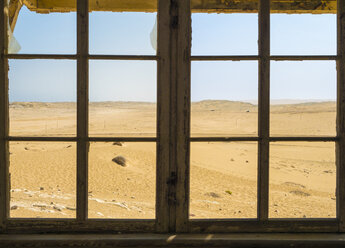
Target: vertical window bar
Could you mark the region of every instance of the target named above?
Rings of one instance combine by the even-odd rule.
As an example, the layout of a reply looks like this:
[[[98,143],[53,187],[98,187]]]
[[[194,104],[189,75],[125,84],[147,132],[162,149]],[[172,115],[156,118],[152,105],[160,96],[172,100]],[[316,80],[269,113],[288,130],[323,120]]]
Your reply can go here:
[[[88,27],[89,23],[88,18],[88,6],[89,8],[88,0],[77,0],[77,74],[77,139],[78,137],[77,146],[77,219],[81,221],[85,220],[87,218],[88,210],[88,153],[89,143],[87,139],[88,137],[88,91],[89,79],[88,72],[89,68],[88,55],[89,46],[88,41],[89,40]]]
[[[158,0],[158,25],[157,48],[157,56],[159,57],[157,65],[157,135],[157,155],[156,196],[156,231],[163,233],[169,231],[169,206],[168,202],[169,192],[169,180],[170,140],[170,100],[170,78],[171,72],[170,63],[171,65],[170,56],[170,46],[171,42],[170,37],[170,1],[162,0]]]
[[[178,38],[178,16],[179,0],[170,0],[170,16],[169,24],[170,40],[170,49],[169,53],[170,65],[170,116],[169,130],[170,128],[169,147],[170,152],[169,161],[169,177],[168,182],[169,192],[168,196],[169,212],[169,232],[176,232],[176,213],[177,195],[176,191],[177,179],[177,152],[176,150],[177,132],[176,120],[177,116],[177,96],[176,98],[177,90],[177,74],[178,68],[177,56],[178,46],[177,42]]]
[[[259,0],[259,43],[258,41],[259,48],[259,84],[258,107],[259,114],[258,127],[259,140],[258,149],[258,220],[264,221],[268,219],[269,183],[269,128],[270,106],[270,58],[269,60],[270,52],[270,0]]]
[[[345,0],[337,0],[337,57],[338,55],[337,64],[337,124],[337,135],[339,139],[336,143],[336,153],[337,175],[337,217],[339,221],[339,230],[344,233],[345,229],[345,160],[344,156],[345,152]]]
[[[7,15],[4,11],[7,5],[5,0],[0,0],[0,38],[1,60],[0,71],[0,228],[3,229],[5,221],[9,216],[9,152],[9,148],[7,139],[9,132],[9,116],[8,83],[8,61],[4,55],[7,54],[7,44],[8,40],[7,33]]]
[[[175,24],[177,27],[177,51],[172,51],[176,56],[176,88],[177,86],[176,95],[176,118],[176,159],[177,174],[176,195],[176,232],[188,232],[189,206],[189,199],[190,163],[190,144],[189,140],[190,132],[190,110],[191,92],[190,94],[191,66],[190,56],[191,54],[191,11],[190,0],[179,0],[178,3],[177,19]]]

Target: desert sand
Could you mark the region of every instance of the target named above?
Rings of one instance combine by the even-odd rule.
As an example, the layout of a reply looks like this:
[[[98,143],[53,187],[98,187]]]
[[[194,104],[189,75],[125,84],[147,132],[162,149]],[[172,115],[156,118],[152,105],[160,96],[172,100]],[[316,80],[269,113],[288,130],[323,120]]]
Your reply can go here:
[[[191,144],[191,183],[190,218],[255,218],[257,205],[257,142],[199,142]],[[89,218],[155,218],[155,183],[156,155],[155,142],[133,143],[94,142],[90,144],[89,159]],[[273,142],[270,149],[270,193],[269,214],[271,218],[334,218],[336,213],[335,185],[336,181],[335,146],[333,142]],[[76,144],[72,142],[10,142],[11,206],[10,216],[28,218],[74,218],[76,214]],[[252,103],[224,101],[204,101],[192,103],[191,137],[205,136],[257,136],[257,106]],[[154,137],[156,128],[156,104],[135,102],[98,102],[90,104],[90,136],[125,136]],[[48,103],[19,102],[10,104],[10,136],[76,136],[76,103]],[[285,104],[271,105],[271,136],[335,136],[335,102],[319,102],[317,103]],[[126,159],[126,167],[112,161],[117,155]]]

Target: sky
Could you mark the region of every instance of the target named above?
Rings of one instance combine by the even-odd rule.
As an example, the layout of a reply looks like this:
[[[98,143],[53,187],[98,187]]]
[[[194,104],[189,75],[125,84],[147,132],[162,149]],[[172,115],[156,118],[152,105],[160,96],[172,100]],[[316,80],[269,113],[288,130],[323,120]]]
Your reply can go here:
[[[76,62],[72,60],[10,60],[9,78],[10,82],[10,101],[42,101],[46,102],[67,101],[76,101]],[[258,55],[258,14],[192,14],[192,55]],[[90,60],[90,101],[139,101],[156,102],[156,61],[94,61]],[[91,12],[90,17],[90,54],[153,55],[157,52],[151,46],[150,35],[156,19],[156,13],[129,13]],[[328,14],[320,15],[305,14],[301,15],[271,14],[271,55],[336,55],[336,16]],[[226,61],[193,61],[191,77],[192,87],[192,102],[211,99],[221,100],[256,101],[258,92],[258,61],[240,61],[236,62]],[[271,99],[324,100],[336,100],[336,67],[334,61],[273,62],[271,64]],[[23,7],[19,15],[14,35],[21,47],[20,53],[76,54],[76,13],[66,13],[37,14]]]

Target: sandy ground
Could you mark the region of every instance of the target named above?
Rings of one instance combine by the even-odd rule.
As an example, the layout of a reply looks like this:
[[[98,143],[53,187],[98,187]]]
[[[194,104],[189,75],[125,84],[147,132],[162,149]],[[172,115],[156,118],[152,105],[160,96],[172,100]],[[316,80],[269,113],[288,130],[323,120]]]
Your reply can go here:
[[[257,168],[257,142],[206,142],[191,144],[191,195],[190,218],[256,218]],[[89,218],[155,218],[155,166],[156,156],[155,143],[90,143],[89,164]],[[74,218],[76,214],[76,144],[72,142],[10,142],[11,202],[10,217],[57,218]],[[335,217],[336,206],[335,195],[336,172],[334,142],[278,142],[271,143],[270,158],[270,217],[275,218],[293,217],[298,218]],[[223,101],[204,101],[192,104],[192,136],[257,136],[257,106],[247,103]],[[90,104],[90,136],[130,136],[153,137],[155,132],[156,105],[149,103],[104,102]],[[74,103],[12,103],[10,107],[10,136],[76,136],[76,112]],[[285,105],[272,105],[271,110],[271,135],[280,136],[335,136],[335,102],[329,102]],[[124,167],[112,161],[117,155],[126,158],[126,166]]]

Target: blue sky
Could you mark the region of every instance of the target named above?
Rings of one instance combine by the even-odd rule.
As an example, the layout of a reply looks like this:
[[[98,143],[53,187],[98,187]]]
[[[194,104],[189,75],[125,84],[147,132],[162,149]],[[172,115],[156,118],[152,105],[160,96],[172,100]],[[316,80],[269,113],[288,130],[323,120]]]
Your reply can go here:
[[[192,55],[257,55],[258,21],[258,14],[192,14]],[[76,101],[76,61],[33,60],[10,60],[10,101]],[[90,101],[147,101],[154,102],[156,98],[156,61],[90,61]],[[90,54],[106,54],[151,55],[156,54],[150,43],[150,34],[156,18],[156,13],[127,13],[94,12],[90,14]],[[272,14],[271,19],[271,55],[336,55],[336,15],[298,15]],[[217,62],[192,62],[192,102],[208,99],[233,100],[257,100],[257,61],[230,62],[219,61]],[[306,62],[271,62],[271,99],[314,99],[327,100],[336,98],[336,71],[335,62],[322,61]],[[76,13],[37,14],[29,11],[24,7],[20,13],[14,34],[22,48],[20,53],[53,53],[74,54],[76,50]]]

